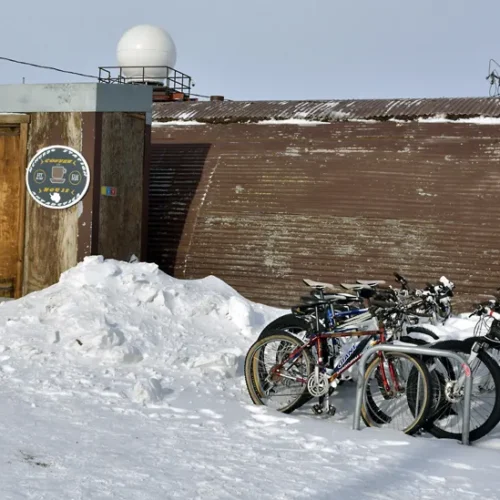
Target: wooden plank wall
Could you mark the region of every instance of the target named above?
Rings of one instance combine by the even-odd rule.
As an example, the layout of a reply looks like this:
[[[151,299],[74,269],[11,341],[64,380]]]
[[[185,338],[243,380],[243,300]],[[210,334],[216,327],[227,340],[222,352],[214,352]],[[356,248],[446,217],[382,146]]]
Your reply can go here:
[[[26,197],[25,262],[24,268],[23,295],[50,286],[58,281],[61,273],[77,264],[78,238],[78,205],[62,210],[53,210],[45,208],[35,202],[30,196]],[[82,120],[81,113],[37,113],[31,115],[30,133],[28,147],[28,161],[34,156],[39,149],[51,145],[66,145],[81,151],[82,147]]]
[[[26,114],[0,114],[0,297],[20,297],[22,292],[24,233],[25,199],[24,179],[25,175],[28,129],[30,117]]]
[[[127,260],[134,254],[139,257],[141,253],[141,237],[142,215],[144,146],[145,128],[145,114],[115,113],[103,113],[102,132],[101,167],[101,186],[108,186],[117,188],[117,196],[100,196],[99,207],[99,234],[98,253],[107,258]]]
[[[19,159],[20,153],[20,125],[12,125],[0,124],[0,297],[13,297],[17,279],[17,266],[19,258],[18,245],[20,229],[19,225],[21,206],[19,202],[21,189],[20,163]]]

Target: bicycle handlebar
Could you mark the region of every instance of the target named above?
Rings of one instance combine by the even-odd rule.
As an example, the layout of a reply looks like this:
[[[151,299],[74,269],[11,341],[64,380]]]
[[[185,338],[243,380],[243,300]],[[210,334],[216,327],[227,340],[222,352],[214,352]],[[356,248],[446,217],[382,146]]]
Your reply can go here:
[[[500,313],[493,310],[500,305],[497,301],[489,301],[481,303],[477,306],[476,310],[471,313],[468,317],[470,318],[476,315],[486,315],[500,321]]]

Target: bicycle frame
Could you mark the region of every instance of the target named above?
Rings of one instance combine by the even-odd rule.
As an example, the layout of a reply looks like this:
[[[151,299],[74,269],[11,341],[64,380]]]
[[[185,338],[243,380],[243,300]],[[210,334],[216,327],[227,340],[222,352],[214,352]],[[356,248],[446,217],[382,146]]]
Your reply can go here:
[[[329,382],[331,383],[352,366],[360,359],[365,348],[371,340],[373,346],[385,341],[385,328],[381,325],[378,330],[366,331],[330,332],[316,334],[310,337],[307,342],[295,349],[281,365],[288,370],[301,353],[305,350],[315,345],[317,350],[318,358],[318,365],[322,365],[323,361],[321,340],[326,340],[331,338],[348,337],[365,337],[348,352],[339,362],[335,367],[332,374],[329,378]],[[296,380],[307,384],[307,380],[302,380],[299,376]],[[375,340],[371,339],[376,336],[380,337]]]
[[[324,328],[329,329],[333,329],[339,326],[337,320],[349,316],[358,316],[366,313],[370,310],[367,308],[363,308],[351,309],[344,311],[335,310],[335,302],[325,302],[316,304],[312,304],[307,308],[314,309],[315,331],[319,332]],[[297,311],[302,308],[308,306],[300,305],[291,308],[292,313],[297,314]],[[320,314],[320,306],[324,305],[326,310]],[[322,317],[326,323],[323,327],[320,322]],[[349,322],[349,319],[345,320]]]
[[[294,363],[294,362],[304,350],[311,347],[315,344],[318,350],[318,363],[316,366],[316,371],[322,362],[321,353],[321,340],[331,338],[359,336],[364,338],[351,350],[341,359],[334,369],[333,373],[327,378],[330,385],[343,373],[356,363],[363,357],[366,346],[370,343],[370,348],[385,342],[385,328],[381,323],[378,330],[370,331],[336,332],[321,333],[313,336],[307,342],[290,353],[287,359],[279,364],[273,367],[269,375],[272,379],[278,372],[281,377],[293,380],[304,384],[308,384],[308,379],[299,376],[291,377],[279,373],[282,366],[287,371]],[[380,369],[381,380],[385,390],[389,392],[391,390],[388,378],[384,369]],[[399,385],[394,368],[389,362],[389,376],[394,382],[396,391],[399,391]],[[383,367],[384,353],[379,351],[377,354],[380,360],[381,368]],[[378,339],[374,339],[377,335]]]

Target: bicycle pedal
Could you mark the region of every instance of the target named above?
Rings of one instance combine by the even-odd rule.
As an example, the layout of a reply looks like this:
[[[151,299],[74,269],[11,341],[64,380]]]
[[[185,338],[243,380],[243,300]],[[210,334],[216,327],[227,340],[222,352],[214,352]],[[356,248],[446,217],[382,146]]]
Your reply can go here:
[[[319,415],[323,414],[323,405],[319,404],[316,404],[312,406],[312,410],[314,414]]]

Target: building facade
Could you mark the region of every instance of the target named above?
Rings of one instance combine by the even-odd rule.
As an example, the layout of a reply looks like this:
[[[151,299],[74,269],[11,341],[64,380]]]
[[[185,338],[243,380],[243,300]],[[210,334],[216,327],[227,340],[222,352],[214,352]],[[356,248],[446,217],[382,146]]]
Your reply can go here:
[[[303,278],[334,282],[364,278],[391,280],[393,270],[402,273],[417,285],[446,275],[457,284],[457,300],[464,308],[500,287],[500,101],[490,98],[465,99],[389,100],[300,102],[178,102],[154,104],[149,193],[148,260],[157,262],[163,270],[179,278],[199,278],[213,273],[250,299],[278,306],[292,305],[304,291]]]

